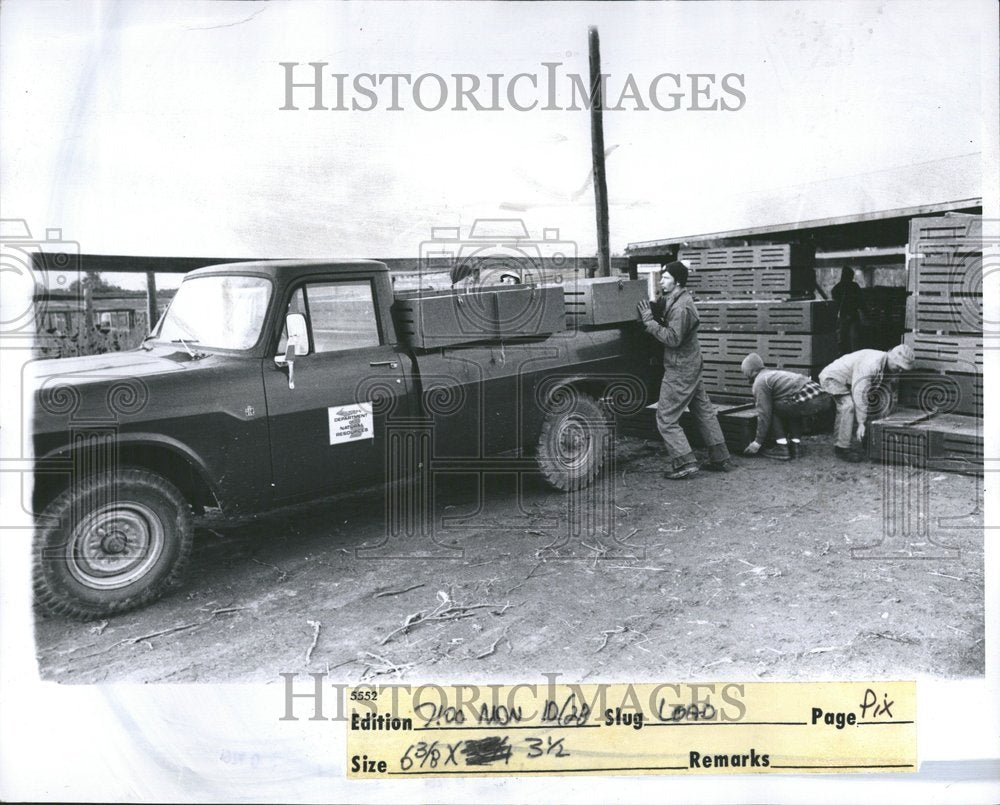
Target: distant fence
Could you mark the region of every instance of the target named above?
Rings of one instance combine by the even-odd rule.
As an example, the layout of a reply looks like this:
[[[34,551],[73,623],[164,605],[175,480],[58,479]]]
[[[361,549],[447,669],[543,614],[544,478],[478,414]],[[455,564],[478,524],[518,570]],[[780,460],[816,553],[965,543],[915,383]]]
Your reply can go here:
[[[142,342],[146,334],[145,327],[141,330],[105,330],[95,326],[89,330],[84,326],[71,325],[66,331],[56,330],[41,331],[37,335],[35,351],[37,358],[64,358],[131,350],[137,348]]]

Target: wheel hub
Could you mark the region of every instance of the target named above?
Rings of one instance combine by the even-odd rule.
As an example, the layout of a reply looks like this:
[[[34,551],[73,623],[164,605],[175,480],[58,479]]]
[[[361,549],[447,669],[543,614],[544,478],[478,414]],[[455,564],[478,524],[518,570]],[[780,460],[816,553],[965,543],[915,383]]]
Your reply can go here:
[[[127,551],[128,544],[127,537],[118,531],[103,538],[101,542],[101,549],[108,554],[121,554]]]
[[[140,579],[150,571],[161,555],[165,544],[165,533],[163,525],[154,511],[145,505],[134,501],[106,505],[95,510],[81,520],[73,530],[67,546],[67,559],[70,572],[77,581],[92,589],[106,590],[124,587]]]
[[[575,466],[586,461],[592,447],[590,430],[588,423],[575,417],[569,417],[563,423],[560,429],[558,443],[562,461],[571,466]]]

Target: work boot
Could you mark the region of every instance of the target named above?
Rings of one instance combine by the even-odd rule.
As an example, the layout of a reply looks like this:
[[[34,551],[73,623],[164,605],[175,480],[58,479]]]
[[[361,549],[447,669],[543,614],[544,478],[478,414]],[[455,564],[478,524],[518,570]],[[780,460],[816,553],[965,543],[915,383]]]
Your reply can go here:
[[[789,444],[789,451],[791,459],[796,459],[804,457],[805,453],[805,449],[801,442],[791,441]]]
[[[785,444],[776,444],[762,449],[759,454],[763,457],[773,459],[785,461],[790,460],[792,457],[789,445]]]
[[[692,476],[698,473],[699,469],[698,465],[694,464],[695,465],[687,465],[672,471],[664,472],[664,478],[671,480],[681,480]]]
[[[860,463],[863,459],[857,452],[850,449],[834,446],[834,452],[835,456],[844,461],[851,463]]]
[[[730,458],[720,461],[711,461],[704,465],[704,468],[713,472],[728,472],[733,471],[736,467],[736,465],[732,458]]]

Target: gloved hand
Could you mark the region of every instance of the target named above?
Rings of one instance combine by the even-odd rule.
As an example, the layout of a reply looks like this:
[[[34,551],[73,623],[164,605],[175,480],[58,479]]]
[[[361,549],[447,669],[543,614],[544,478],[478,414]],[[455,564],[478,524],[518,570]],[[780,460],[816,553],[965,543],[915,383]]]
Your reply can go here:
[[[859,423],[857,427],[856,437],[859,441],[863,440],[864,436],[866,430],[865,423]]]
[[[761,444],[755,440],[750,443],[743,451],[745,455],[755,455],[761,448]]]
[[[643,323],[647,323],[653,319],[653,316],[650,304],[648,300],[643,300],[637,304],[637,307],[640,319]]]

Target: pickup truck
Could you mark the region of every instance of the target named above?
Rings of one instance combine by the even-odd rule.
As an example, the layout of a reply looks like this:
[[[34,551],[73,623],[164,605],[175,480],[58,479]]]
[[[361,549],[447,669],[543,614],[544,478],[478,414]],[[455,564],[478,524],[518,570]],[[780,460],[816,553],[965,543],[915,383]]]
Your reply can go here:
[[[412,346],[397,334],[414,325],[400,313],[403,294],[395,295],[387,267],[375,261],[293,261],[232,262],[188,273],[165,313],[141,347],[129,352],[35,362],[34,472],[33,509],[37,516],[33,578],[36,601],[41,610],[87,620],[147,605],[179,583],[192,551],[193,518],[209,506],[229,516],[251,515],[348,490],[396,482],[401,474],[427,472],[438,459],[475,461],[496,454],[534,456],[542,478],[557,490],[581,489],[600,474],[616,399],[636,411],[655,397],[659,382],[657,346],[634,321],[529,335],[510,333],[444,346]],[[432,453],[419,460],[397,456],[406,431],[431,433]],[[470,292],[469,301],[486,298],[482,292]]]

